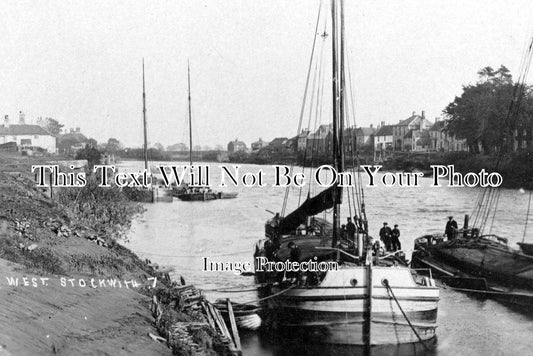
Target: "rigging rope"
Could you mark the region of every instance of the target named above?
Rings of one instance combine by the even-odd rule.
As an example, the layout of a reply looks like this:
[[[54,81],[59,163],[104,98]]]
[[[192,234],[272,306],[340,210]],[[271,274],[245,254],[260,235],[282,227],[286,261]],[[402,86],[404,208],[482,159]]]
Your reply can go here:
[[[530,211],[531,201],[532,191],[530,191],[529,194],[528,206],[526,215],[526,219],[525,223],[524,232],[523,236],[522,243],[524,243],[526,235],[527,228],[529,216]]]
[[[311,70],[315,51],[316,40],[317,34],[320,18],[322,6],[322,1],[320,1],[316,24],[315,28],[315,32],[313,38],[313,42],[311,54],[309,62],[308,70],[304,92],[304,96],[300,112],[299,122],[298,126],[297,135],[299,135],[301,130],[301,126],[303,118],[308,89]],[[284,201],[282,208],[281,216],[285,215],[286,206],[289,193],[290,187],[288,186],[285,191]],[[291,165],[291,172],[294,165],[294,161]]]
[[[265,300],[278,296],[285,293],[290,290],[298,286],[295,284],[291,286],[274,294],[270,295],[266,297],[242,303],[243,304],[247,304],[258,303]]]

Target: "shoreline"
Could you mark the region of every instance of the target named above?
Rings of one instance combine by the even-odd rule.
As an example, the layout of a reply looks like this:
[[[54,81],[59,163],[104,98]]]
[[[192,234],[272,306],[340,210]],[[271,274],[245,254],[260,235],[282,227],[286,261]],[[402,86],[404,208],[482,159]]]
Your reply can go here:
[[[1,156],[2,162],[11,161],[9,172],[0,170],[0,199],[4,203],[0,207],[0,308],[4,311],[0,317],[0,354],[14,355],[53,354],[65,355],[86,353],[117,354],[172,355],[173,351],[185,355],[194,354],[195,349],[179,341],[156,337],[176,321],[186,325],[203,317],[190,310],[184,310],[172,315],[169,303],[159,303],[166,325],[154,319],[153,296],[172,292],[177,284],[157,269],[157,265],[142,260],[133,252],[117,242],[129,228],[132,218],[141,211],[137,203],[119,201],[106,204],[98,200],[85,204],[85,198],[76,196],[72,206],[60,203],[58,193],[53,201],[36,187],[30,171],[26,171],[29,161]],[[192,337],[206,355],[214,355],[218,344],[217,335],[208,330],[201,335]],[[119,224],[111,219],[96,218],[101,212],[103,217],[116,214],[124,223]],[[90,208],[108,209],[104,212],[82,211]],[[67,203],[72,198],[67,194]]]

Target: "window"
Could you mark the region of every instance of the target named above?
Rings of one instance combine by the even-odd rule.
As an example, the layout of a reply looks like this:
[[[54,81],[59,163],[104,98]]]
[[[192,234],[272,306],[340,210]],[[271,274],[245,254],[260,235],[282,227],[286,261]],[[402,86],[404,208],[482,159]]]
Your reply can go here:
[[[32,144],[32,143],[31,139],[21,139],[21,146],[31,146]]]

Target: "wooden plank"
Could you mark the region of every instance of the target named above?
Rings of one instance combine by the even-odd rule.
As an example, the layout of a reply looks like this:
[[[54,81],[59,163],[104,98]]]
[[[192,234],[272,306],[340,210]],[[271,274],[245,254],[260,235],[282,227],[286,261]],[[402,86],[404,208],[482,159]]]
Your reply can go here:
[[[230,325],[232,330],[234,343],[238,351],[241,351],[241,344],[239,335],[232,306],[230,299],[228,297],[227,302],[227,308],[230,321]]]
[[[205,312],[207,320],[208,320],[209,324],[214,331],[216,332],[216,328],[215,323],[208,309],[205,304],[205,302],[202,302],[201,304]]]
[[[221,334],[225,336],[224,329],[214,310],[213,311],[214,307],[209,303],[207,305],[210,312],[215,322],[221,333]]]

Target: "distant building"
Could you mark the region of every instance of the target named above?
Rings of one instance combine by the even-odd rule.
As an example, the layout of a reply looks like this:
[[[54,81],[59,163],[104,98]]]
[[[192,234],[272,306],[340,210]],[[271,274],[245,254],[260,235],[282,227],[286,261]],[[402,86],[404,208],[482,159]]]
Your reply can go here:
[[[366,145],[372,145],[373,143],[373,137],[376,131],[377,130],[371,124],[370,127],[360,127],[355,129],[356,145],[358,149]]]
[[[437,117],[434,123],[428,131],[431,141],[431,149],[438,151],[467,151],[468,147],[466,143],[466,139],[457,139],[446,130],[446,121],[443,120],[439,121]]]
[[[9,122],[9,117],[7,114],[4,119],[4,124],[0,128],[0,144],[11,142],[15,142],[21,149],[28,148],[40,148],[48,152],[53,153],[57,153],[57,139],[42,127],[38,125],[29,125],[23,124],[11,125]]]
[[[311,152],[315,152],[322,153],[331,152],[332,148],[332,124],[323,124],[325,125],[320,125],[316,132],[310,134],[307,139],[306,148],[308,150]]]
[[[296,152],[297,151],[298,143],[298,136],[295,136],[295,137],[288,139],[285,144],[285,148],[290,151]]]
[[[301,133],[297,136],[297,151],[305,151],[306,149],[307,141],[308,137],[310,134],[310,130],[308,129],[302,129]]]
[[[533,129],[530,127],[526,127],[522,126],[514,130],[513,137],[513,151],[518,151],[533,148]]]
[[[356,143],[356,129],[352,127],[344,130],[343,141],[344,151],[345,155],[352,156],[357,152]]]
[[[277,137],[279,138],[275,138],[268,144],[270,147],[277,148],[285,148],[286,144],[288,140],[286,137]]]
[[[245,143],[236,139],[234,141],[230,141],[227,146],[227,149],[229,153],[240,152],[245,152],[247,148]]]
[[[393,147],[393,125],[386,125],[383,121],[380,127],[374,136],[374,147],[375,151],[380,151],[391,150]]]
[[[414,111],[409,118],[400,121],[397,125],[393,125],[393,146],[395,150],[404,151],[408,151],[417,150],[417,143],[421,136],[421,131],[427,130],[431,124],[425,117],[425,113],[423,110],[419,116]]]
[[[262,148],[268,145],[268,142],[262,140],[262,138],[259,138],[259,140],[252,143],[251,144],[251,148],[252,152],[254,152],[258,151]]]

